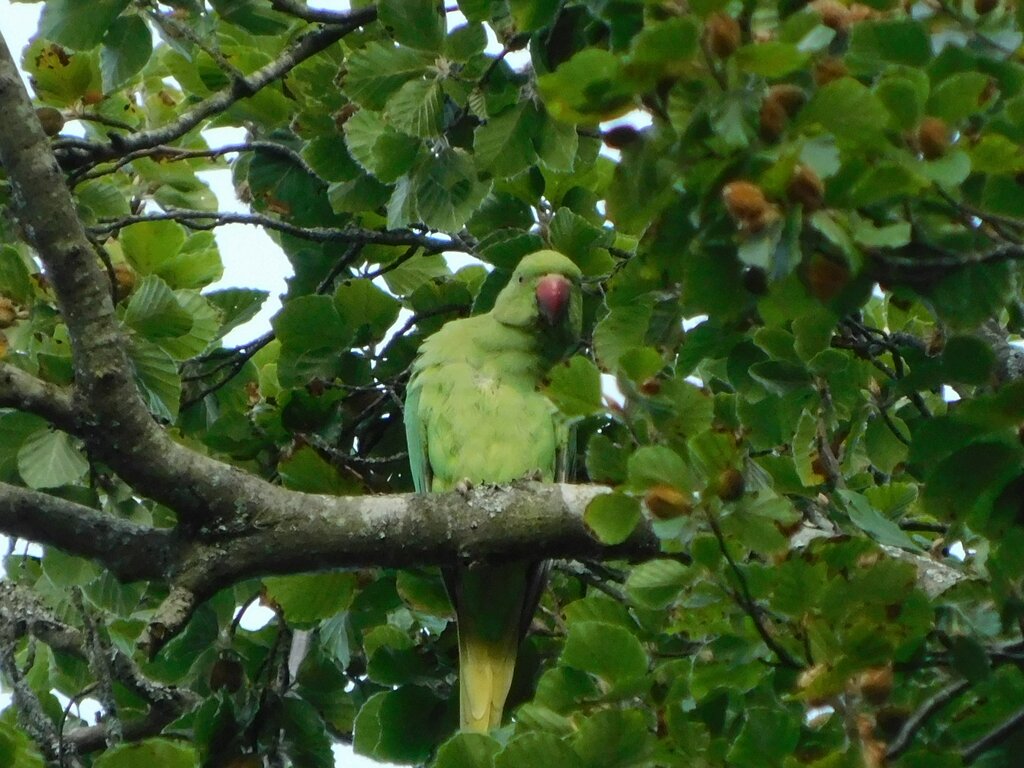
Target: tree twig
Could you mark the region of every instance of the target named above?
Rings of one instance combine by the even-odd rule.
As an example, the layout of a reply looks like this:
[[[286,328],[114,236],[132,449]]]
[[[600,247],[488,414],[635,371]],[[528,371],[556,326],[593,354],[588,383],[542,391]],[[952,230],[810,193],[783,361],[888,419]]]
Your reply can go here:
[[[896,759],[908,749],[917,733],[933,715],[970,687],[968,681],[962,680],[948,685],[924,701],[920,707],[905,721],[899,732],[889,745],[886,754],[886,759],[890,761]]]

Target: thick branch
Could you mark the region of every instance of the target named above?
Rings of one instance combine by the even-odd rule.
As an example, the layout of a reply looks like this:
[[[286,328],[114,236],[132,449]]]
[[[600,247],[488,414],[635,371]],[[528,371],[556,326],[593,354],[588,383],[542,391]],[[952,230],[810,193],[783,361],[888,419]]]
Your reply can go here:
[[[0,407],[10,407],[41,416],[66,431],[73,433],[77,431],[74,407],[70,394],[62,388],[36,378],[30,374],[9,364],[0,362]]]
[[[122,580],[167,577],[179,547],[173,532],[136,525],[78,504],[46,494],[0,483],[0,532],[53,546],[70,553],[97,561]]]
[[[139,644],[152,654],[185,625],[198,604],[220,589],[246,578],[271,573],[291,573],[331,568],[398,567],[439,564],[448,565],[478,560],[563,558],[594,559],[611,557],[650,558],[660,551],[660,543],[646,526],[641,526],[627,542],[614,548],[601,545],[589,532],[583,520],[584,509],[593,498],[608,491],[604,487],[561,484],[517,483],[510,487],[485,486],[465,493],[340,497],[292,493],[256,512],[243,530],[205,529],[198,532],[202,542],[194,546],[173,582],[173,590],[157,612]]]

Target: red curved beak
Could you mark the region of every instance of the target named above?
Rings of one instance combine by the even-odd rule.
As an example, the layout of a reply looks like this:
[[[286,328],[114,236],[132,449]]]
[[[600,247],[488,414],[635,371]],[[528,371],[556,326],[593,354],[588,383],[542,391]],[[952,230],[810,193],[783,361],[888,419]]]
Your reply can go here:
[[[567,278],[559,274],[548,274],[541,278],[537,285],[536,292],[537,303],[541,314],[549,325],[554,325],[564,317],[568,307],[572,284]]]

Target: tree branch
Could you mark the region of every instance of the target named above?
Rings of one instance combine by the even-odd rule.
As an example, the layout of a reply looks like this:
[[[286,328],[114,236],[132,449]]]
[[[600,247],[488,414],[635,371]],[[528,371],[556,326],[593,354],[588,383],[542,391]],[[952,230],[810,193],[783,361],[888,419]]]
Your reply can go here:
[[[43,381],[12,365],[0,361],[0,407],[10,407],[41,416],[63,430],[73,434],[77,432],[77,423],[74,407],[70,393],[63,388],[48,382]]]
[[[246,526],[235,531],[223,526],[202,529],[172,580],[172,590],[139,642],[151,655],[186,625],[197,605],[222,588],[254,576],[338,568],[450,565],[481,560],[564,558],[651,558],[661,550],[659,541],[646,525],[638,528],[626,543],[613,547],[602,546],[589,532],[582,517],[591,499],[609,491],[603,486],[521,482],[506,486],[484,486],[462,493],[341,497],[284,492],[283,496],[247,517]]]
[[[958,696],[969,687],[969,682],[961,680],[946,686],[928,699],[906,720],[896,737],[889,746],[886,753],[886,760],[891,761],[896,759],[908,749],[917,733],[932,716]]]
[[[965,765],[971,764],[983,753],[997,746],[1009,737],[1015,731],[1024,725],[1024,708],[1018,710],[1009,718],[984,736],[964,749],[962,753],[962,760]]]
[[[432,253],[448,250],[471,252],[468,245],[459,241],[432,237],[409,230],[392,230],[382,231],[354,228],[303,227],[259,213],[213,212],[177,209],[169,211],[123,217],[104,221],[88,230],[95,236],[107,235],[119,229],[139,223],[151,221],[176,221],[191,229],[208,230],[227,224],[243,224],[260,226],[314,242],[408,246],[419,246]]]
[[[174,532],[136,525],[76,503],[43,493],[0,483],[0,530],[6,534],[57,547],[63,551],[99,562],[122,581],[166,577],[178,555],[179,545]]]

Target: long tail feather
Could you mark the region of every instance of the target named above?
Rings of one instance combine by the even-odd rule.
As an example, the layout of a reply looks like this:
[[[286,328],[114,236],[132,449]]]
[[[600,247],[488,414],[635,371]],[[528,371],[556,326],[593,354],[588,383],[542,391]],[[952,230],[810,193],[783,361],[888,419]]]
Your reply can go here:
[[[496,641],[490,641],[475,637],[468,632],[460,631],[460,708],[461,726],[464,731],[485,732],[501,725],[503,709],[512,683],[519,641],[517,634],[511,633]]]

